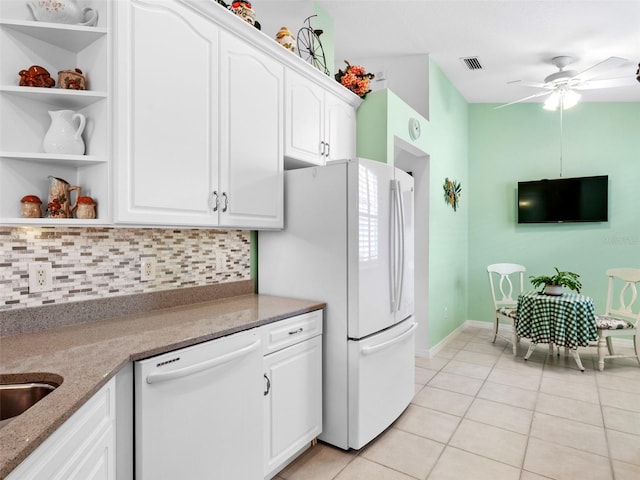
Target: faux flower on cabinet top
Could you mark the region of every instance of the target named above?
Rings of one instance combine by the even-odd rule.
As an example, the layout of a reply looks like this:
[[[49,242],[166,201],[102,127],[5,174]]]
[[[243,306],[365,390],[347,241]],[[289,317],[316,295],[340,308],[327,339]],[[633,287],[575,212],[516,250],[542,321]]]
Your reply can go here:
[[[362,98],[365,98],[367,93],[371,91],[369,87],[370,80],[374,78],[374,74],[368,73],[366,72],[364,67],[359,65],[350,65],[348,61],[344,60],[347,66],[344,70],[339,70],[335,77],[338,82]]]

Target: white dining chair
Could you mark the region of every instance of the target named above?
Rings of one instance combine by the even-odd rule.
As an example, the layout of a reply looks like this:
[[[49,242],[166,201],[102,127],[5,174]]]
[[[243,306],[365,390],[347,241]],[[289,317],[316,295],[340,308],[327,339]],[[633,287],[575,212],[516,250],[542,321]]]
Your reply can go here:
[[[517,296],[524,291],[524,273],[527,269],[522,265],[510,263],[497,263],[492,264],[487,267],[494,309],[494,334],[492,342],[495,343],[496,339],[499,334],[499,326],[501,321],[506,322],[511,326],[511,335],[506,339],[512,343],[513,349],[513,354],[517,356],[517,347],[519,342],[519,338],[516,331],[517,319]]]
[[[640,281],[640,269],[632,268],[615,268],[605,271],[608,278],[608,289],[605,313],[596,316],[599,337],[597,346],[598,352],[598,367],[600,371],[604,370],[604,359],[634,357],[640,362],[640,338],[638,331],[640,316],[640,301],[637,301]],[[635,354],[615,354],[612,341],[612,337],[632,337]]]

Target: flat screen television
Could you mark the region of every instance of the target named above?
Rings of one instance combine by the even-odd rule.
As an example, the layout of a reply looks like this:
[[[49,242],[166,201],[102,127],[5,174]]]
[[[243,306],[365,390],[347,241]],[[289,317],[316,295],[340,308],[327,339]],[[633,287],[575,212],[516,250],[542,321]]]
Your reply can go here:
[[[549,223],[572,222],[608,222],[608,176],[603,176],[597,176],[518,182],[518,223]]]

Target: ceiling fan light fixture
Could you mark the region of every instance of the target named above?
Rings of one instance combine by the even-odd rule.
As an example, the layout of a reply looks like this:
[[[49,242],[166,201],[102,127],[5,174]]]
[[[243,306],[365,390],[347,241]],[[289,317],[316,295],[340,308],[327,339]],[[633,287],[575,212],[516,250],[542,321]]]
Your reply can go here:
[[[544,103],[543,107],[545,110],[554,111],[560,107],[564,110],[568,109],[576,105],[582,96],[573,90],[556,90],[551,93]]]
[[[559,107],[561,99],[561,94],[557,91],[553,91],[545,101],[543,107],[545,110],[554,111]]]
[[[581,95],[576,92],[572,90],[567,90],[562,97],[562,108],[565,109],[571,108],[577,104],[581,97]]]

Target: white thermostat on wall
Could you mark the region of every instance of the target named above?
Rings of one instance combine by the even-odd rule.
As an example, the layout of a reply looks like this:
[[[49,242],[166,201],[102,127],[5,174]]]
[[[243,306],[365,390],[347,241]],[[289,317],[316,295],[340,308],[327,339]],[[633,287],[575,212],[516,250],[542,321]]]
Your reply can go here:
[[[412,117],[409,121],[409,134],[411,138],[411,139],[415,140],[419,138],[421,134],[421,127],[420,123],[418,119]]]

